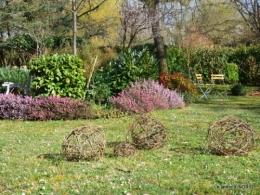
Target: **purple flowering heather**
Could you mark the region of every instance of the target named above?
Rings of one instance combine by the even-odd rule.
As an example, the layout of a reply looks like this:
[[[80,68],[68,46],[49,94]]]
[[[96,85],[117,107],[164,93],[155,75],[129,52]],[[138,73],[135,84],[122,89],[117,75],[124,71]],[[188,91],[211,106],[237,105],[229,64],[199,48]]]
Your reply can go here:
[[[2,94],[0,94],[0,118],[3,119],[11,119],[9,120],[16,119],[23,120],[27,118],[28,114],[30,111],[30,107],[33,101],[34,100],[30,97],[27,97],[23,98],[19,96],[15,96],[11,94],[6,95]]]
[[[92,109],[90,103],[80,100],[72,100],[68,98],[48,97],[41,97],[34,98],[26,96],[26,97],[19,96],[15,96],[11,94],[8,95],[0,94],[0,119],[7,119],[14,120],[12,119],[27,120],[39,120],[43,121],[50,120],[57,120],[64,119],[68,120],[75,119],[84,119],[95,118],[95,114]]]
[[[149,112],[153,110],[160,109],[178,108],[182,108],[186,105],[183,100],[176,91],[173,91],[167,88],[157,82],[151,80],[146,81],[141,81],[132,83],[127,89],[119,93],[117,97],[112,97],[109,101],[117,108],[121,111],[125,112],[134,113],[140,113]]]

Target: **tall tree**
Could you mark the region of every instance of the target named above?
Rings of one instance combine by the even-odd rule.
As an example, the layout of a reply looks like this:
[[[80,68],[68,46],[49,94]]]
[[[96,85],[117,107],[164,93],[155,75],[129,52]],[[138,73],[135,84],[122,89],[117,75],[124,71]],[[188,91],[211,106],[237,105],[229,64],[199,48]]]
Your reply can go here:
[[[72,0],[73,25],[73,36],[74,42],[73,46],[74,54],[76,53],[76,39],[78,35],[84,39],[89,40],[95,37],[102,37],[104,40],[111,36],[111,29],[116,29],[118,25],[119,16],[118,18],[119,13],[117,12],[118,8],[117,3],[120,4],[121,0],[109,0],[111,1],[105,0]]]
[[[166,58],[166,54],[164,46],[164,39],[161,33],[160,29],[160,16],[159,7],[160,3],[165,3],[165,1],[159,0],[141,0],[147,8],[148,12],[148,16],[150,21],[151,28],[155,46],[157,49],[156,54],[159,61],[159,66],[160,74],[168,72],[168,67]]]
[[[147,17],[146,10],[142,2],[126,0],[123,4],[120,10],[121,14],[121,24],[122,28],[119,32],[122,42],[123,47],[127,47],[128,48],[132,46],[137,43],[141,44],[140,43],[138,39],[137,40],[138,35],[143,34],[149,27],[150,29],[149,21]],[[146,40],[141,40],[142,42],[151,39],[151,35],[149,35],[144,39]]]
[[[144,13],[147,13],[147,19],[149,20],[149,24],[151,28],[152,38],[154,39],[154,43],[157,50],[157,53],[156,53],[159,64],[160,74],[165,73],[163,72],[168,72],[168,67],[166,59],[166,54],[164,46],[165,45],[162,31],[165,30],[166,25],[167,26],[172,26],[175,21],[174,16],[178,15],[175,13],[175,8],[180,8],[181,9],[183,4],[187,4],[191,1],[187,0],[138,0],[143,3],[143,8],[145,9]]]
[[[243,18],[246,24],[250,29],[252,33],[253,36],[251,40],[259,42],[260,40],[259,38],[260,34],[260,1],[258,0],[231,0],[231,1],[236,9],[240,14]]]
[[[73,23],[73,55],[75,55],[76,57],[77,53],[77,13],[76,0],[72,0],[72,7]]]
[[[242,39],[243,39],[244,29],[243,22],[241,16],[239,15],[231,4],[229,0],[195,0],[194,8],[192,14],[192,23],[191,21],[192,28],[186,30],[188,31],[195,28],[197,32],[206,37],[216,45],[234,45]]]
[[[44,53],[45,45],[45,40],[49,37],[60,34],[64,34],[64,29],[62,23],[65,17],[62,13],[68,0],[40,0],[36,1],[28,0],[12,0],[8,1],[3,8],[0,13],[2,15],[3,25],[8,27],[2,33],[5,39],[17,36],[24,35],[29,35],[36,43],[35,53],[38,56]]]

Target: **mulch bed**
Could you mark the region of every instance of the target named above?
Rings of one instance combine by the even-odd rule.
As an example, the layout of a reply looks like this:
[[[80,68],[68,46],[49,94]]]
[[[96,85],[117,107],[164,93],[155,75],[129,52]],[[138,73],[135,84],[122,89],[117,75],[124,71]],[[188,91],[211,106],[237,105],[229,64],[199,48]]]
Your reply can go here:
[[[256,91],[251,91],[247,94],[250,96],[260,96],[260,90],[254,90]]]

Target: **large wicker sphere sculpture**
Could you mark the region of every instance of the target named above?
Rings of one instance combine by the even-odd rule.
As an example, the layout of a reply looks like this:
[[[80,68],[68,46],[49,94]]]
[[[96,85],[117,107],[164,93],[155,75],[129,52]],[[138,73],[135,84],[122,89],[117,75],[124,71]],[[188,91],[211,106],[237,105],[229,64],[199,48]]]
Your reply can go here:
[[[117,157],[127,157],[135,154],[136,150],[134,145],[130,143],[124,142],[122,142],[115,146],[114,151],[114,156]]]
[[[104,153],[106,145],[106,142],[105,135],[101,126],[83,126],[74,130],[67,136],[65,138],[62,145],[62,150],[67,160],[72,161],[77,161],[82,159],[85,160],[98,160]]]
[[[167,133],[165,128],[161,122],[160,122],[156,119],[155,118],[144,115],[142,115],[134,122],[130,128],[130,133],[132,140],[132,141],[136,148],[141,149],[156,149],[162,147],[163,147],[167,137]]]
[[[250,152],[254,145],[254,130],[244,121],[234,116],[227,116],[222,119],[214,123],[209,127],[208,132],[208,148],[212,153],[220,155],[238,155],[245,154],[249,152]]]

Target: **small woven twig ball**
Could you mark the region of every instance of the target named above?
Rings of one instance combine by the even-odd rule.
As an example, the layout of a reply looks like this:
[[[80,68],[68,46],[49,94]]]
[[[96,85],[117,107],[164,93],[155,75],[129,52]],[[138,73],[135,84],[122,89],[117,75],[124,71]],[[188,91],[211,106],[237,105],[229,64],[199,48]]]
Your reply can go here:
[[[129,131],[132,139],[132,141],[136,148],[141,149],[156,149],[162,147],[163,147],[167,137],[167,133],[165,128],[163,124],[156,119],[155,118],[144,115],[142,115],[132,124]]]
[[[212,153],[220,155],[237,155],[246,154],[251,151],[254,145],[254,130],[244,121],[234,116],[227,116],[222,119],[214,123],[209,127],[208,132],[208,148]]]
[[[135,146],[130,143],[124,142],[122,142],[115,146],[114,151],[114,156],[117,157],[127,157],[135,154],[136,151]]]
[[[77,161],[81,159],[86,160],[98,160],[104,153],[106,145],[106,142],[105,135],[101,126],[82,126],[72,131],[69,135],[65,137],[63,142],[62,145],[62,150],[67,160],[72,161]]]

